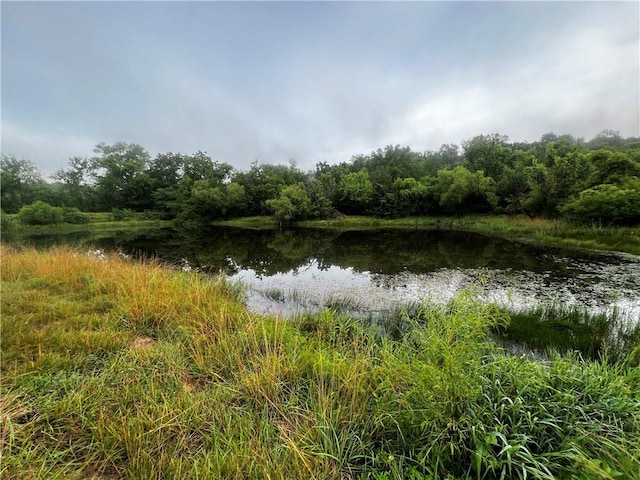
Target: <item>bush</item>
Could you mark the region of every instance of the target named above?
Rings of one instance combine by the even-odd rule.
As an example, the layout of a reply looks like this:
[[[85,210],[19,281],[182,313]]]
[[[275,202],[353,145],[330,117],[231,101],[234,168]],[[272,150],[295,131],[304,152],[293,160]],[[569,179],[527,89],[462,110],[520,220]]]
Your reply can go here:
[[[84,224],[89,223],[89,217],[85,214],[81,212],[78,208],[73,207],[63,208],[63,220],[68,223],[73,224]]]
[[[112,211],[111,215],[113,220],[115,221],[130,220],[134,218],[135,214],[134,210],[123,208],[125,209],[113,208]]]
[[[579,196],[568,202],[560,209],[561,213],[572,220],[584,223],[596,222],[615,225],[632,225],[640,222],[640,188],[628,188],[607,184],[603,184],[580,192]]]
[[[156,211],[150,210],[145,210],[143,213],[143,218],[146,220],[161,220],[163,216],[163,212]]]
[[[21,222],[34,225],[44,225],[60,223],[63,221],[63,209],[59,207],[54,207],[47,203],[42,201],[37,201],[29,205],[23,206],[20,210],[18,215]]]

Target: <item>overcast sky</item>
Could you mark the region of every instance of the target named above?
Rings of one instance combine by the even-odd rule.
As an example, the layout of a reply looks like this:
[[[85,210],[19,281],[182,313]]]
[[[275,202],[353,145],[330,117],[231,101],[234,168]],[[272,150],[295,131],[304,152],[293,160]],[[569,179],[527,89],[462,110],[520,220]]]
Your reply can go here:
[[[640,136],[640,3],[633,1],[617,3],[571,2],[379,2],[1,2],[2,153],[31,159],[45,175],[66,167],[71,156],[91,156],[96,143],[139,143],[151,153],[205,151],[215,159],[244,170],[256,159],[263,163],[286,163],[293,158],[305,171],[321,161],[340,162],[390,144],[408,146],[417,151],[436,149],[445,142],[458,144],[479,134],[500,133],[515,141],[539,139],[545,132],[568,133],[588,140],[604,129],[618,130],[623,137]]]

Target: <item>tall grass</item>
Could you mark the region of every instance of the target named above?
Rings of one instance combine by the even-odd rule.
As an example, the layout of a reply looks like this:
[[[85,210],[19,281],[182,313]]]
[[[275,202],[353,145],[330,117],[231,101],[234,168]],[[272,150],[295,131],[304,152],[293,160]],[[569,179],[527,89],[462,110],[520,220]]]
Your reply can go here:
[[[543,353],[549,350],[564,352],[579,352],[583,357],[596,360],[605,356],[610,360],[620,361],[630,355],[640,343],[640,318],[630,318],[616,308],[610,311],[590,312],[585,308],[574,305],[564,305],[550,304],[508,312],[510,319],[509,326],[495,329],[504,340],[511,341]],[[640,364],[640,357],[635,360]]]
[[[31,479],[144,478],[364,478],[633,478],[640,469],[640,376],[629,364],[585,361],[572,357],[554,357],[545,362],[510,356],[485,340],[488,330],[506,322],[505,314],[466,295],[443,307],[425,305],[405,313],[399,321],[404,334],[396,340],[328,309],[292,322],[250,314],[223,280],[166,268],[158,262],[128,260],[61,248],[43,252],[2,247],[2,372],[0,424],[1,478]]]
[[[4,243],[18,243],[22,240],[23,228],[16,215],[10,215],[0,211],[0,237]]]

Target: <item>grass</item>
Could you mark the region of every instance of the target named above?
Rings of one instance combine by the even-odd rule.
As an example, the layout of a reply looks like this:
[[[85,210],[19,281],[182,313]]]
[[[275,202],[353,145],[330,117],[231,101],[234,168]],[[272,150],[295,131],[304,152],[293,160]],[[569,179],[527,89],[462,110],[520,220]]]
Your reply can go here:
[[[615,363],[552,355],[546,362],[508,355],[486,340],[487,330],[505,324],[507,318],[492,305],[482,304],[467,294],[442,307],[424,305],[402,315],[403,335],[396,341],[328,309],[292,322],[250,314],[242,304],[240,288],[230,289],[224,280],[168,268],[157,262],[130,260],[59,247],[46,251],[1,247],[2,341],[0,420],[0,477],[18,479],[52,479],[315,478],[319,479],[560,478],[636,478],[640,467],[640,373],[628,359]]]
[[[510,321],[507,328],[499,327],[497,330],[506,341],[513,341],[532,349],[542,352],[552,349],[563,352],[577,351],[585,358],[598,359],[605,355],[610,359],[619,360],[631,354],[636,346],[640,345],[640,319],[629,318],[622,312],[616,311],[591,313],[577,306],[555,305],[548,305],[509,312]]]
[[[23,226],[18,220],[16,215],[10,215],[0,212],[0,236],[4,242],[18,243],[21,241],[23,233]]]
[[[258,230],[272,230],[279,227],[279,222],[272,216],[254,216],[252,217],[244,217],[226,220],[220,220],[212,222],[211,225],[221,226],[243,228]]]
[[[447,229],[477,232],[522,241],[593,250],[614,251],[640,255],[640,226],[630,227],[579,226],[562,220],[553,220],[541,218],[529,218],[525,216],[490,215],[471,215],[459,218],[441,217],[420,217],[393,219],[381,219],[370,217],[345,217],[334,220],[323,220],[300,222],[299,226],[318,228],[337,228],[343,230],[354,230],[388,228]]]
[[[394,219],[384,219],[360,216],[343,216],[337,219],[305,221],[295,223],[299,227],[351,230],[390,228],[406,229],[411,228],[432,230],[437,229],[447,229],[476,232],[521,241],[592,250],[611,251],[640,255],[640,226],[632,227],[604,227],[600,225],[581,226],[558,219],[530,218],[523,216],[493,215],[471,215],[460,218],[450,217],[413,217]],[[96,230],[103,231],[152,227],[171,226],[171,221],[153,220],[145,220],[142,213],[132,219],[120,221],[113,221],[110,213],[86,213],[90,218],[90,223],[77,225],[61,224],[50,226],[24,226],[25,235],[42,235]],[[279,228],[279,222],[272,216],[255,216],[211,222],[211,225],[262,230]]]
[[[137,213],[131,218],[116,221],[110,212],[82,212],[89,219],[89,223],[77,224],[63,223],[48,225],[30,225],[21,223],[17,214],[2,214],[2,238],[5,243],[18,243],[26,237],[62,234],[69,234],[79,232],[90,232],[95,233],[130,230],[139,230],[172,226],[172,221],[145,218],[145,213]]]

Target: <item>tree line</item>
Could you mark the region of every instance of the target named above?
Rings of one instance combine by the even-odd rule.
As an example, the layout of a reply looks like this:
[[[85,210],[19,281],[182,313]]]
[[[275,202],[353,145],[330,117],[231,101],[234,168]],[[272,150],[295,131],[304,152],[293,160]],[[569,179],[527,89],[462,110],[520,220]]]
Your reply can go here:
[[[46,182],[30,160],[8,155],[1,156],[1,207],[5,213],[18,213],[31,223],[46,223],[48,208],[54,208],[56,221],[82,222],[81,212],[108,211],[120,217],[136,212],[144,212],[151,218],[174,219],[181,227],[197,226],[212,220],[254,215],[274,215],[283,222],[351,215],[386,217],[438,215],[458,216],[469,213],[501,213],[564,218],[575,222],[621,225],[640,224],[640,137],[622,138],[617,132],[603,131],[590,141],[567,135],[545,134],[536,142],[510,142],[508,137],[499,134],[479,135],[459,145],[445,143],[436,151],[417,152],[399,145],[385,147],[338,164],[318,163],[312,171],[304,172],[292,161],[285,165],[253,163],[247,171],[241,171],[200,151],[193,154],[161,153],[154,158],[140,145],[120,142],[113,145],[97,144],[92,157],[72,157],[67,168],[58,171]]]

